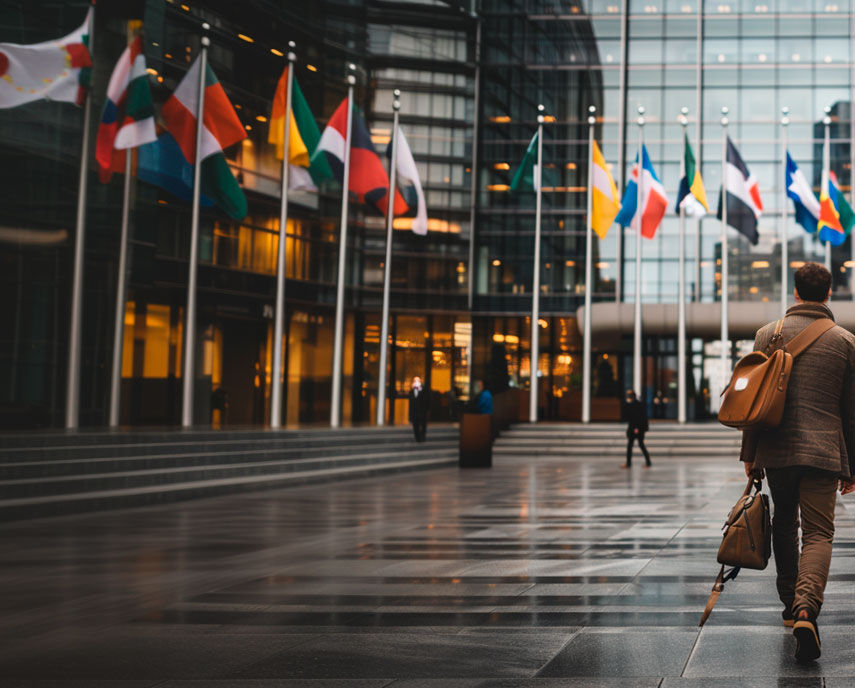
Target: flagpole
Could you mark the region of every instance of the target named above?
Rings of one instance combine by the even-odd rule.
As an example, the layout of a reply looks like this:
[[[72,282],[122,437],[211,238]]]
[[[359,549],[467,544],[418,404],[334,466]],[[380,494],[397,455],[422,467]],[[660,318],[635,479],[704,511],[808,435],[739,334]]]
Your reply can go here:
[[[788,234],[786,169],[787,165],[789,112],[789,107],[783,107],[781,123],[782,127],[782,151],[781,155],[782,169],[781,227],[780,231],[781,239],[781,318],[785,316],[789,299],[788,288]]]
[[[830,126],[831,120],[830,116],[831,108],[827,105],[824,109],[825,115],[823,119],[824,131],[823,154],[823,163],[822,167],[820,197],[821,198],[823,193],[828,194],[830,161]],[[830,272],[832,267],[831,245],[830,241],[825,241],[825,266]]]
[[[637,185],[636,215],[637,219],[636,238],[636,258],[634,324],[633,379],[633,387],[639,399],[643,400],[642,387],[642,319],[641,296],[641,270],[643,202],[643,148],[644,144],[643,133],[645,108],[639,105],[638,110],[639,116],[637,120],[638,128]]]
[[[115,427],[119,425],[123,347],[125,304],[125,296],[127,280],[127,247],[129,236],[129,224],[132,166],[132,149],[125,149],[125,174],[123,190],[123,203],[121,223],[120,245],[115,308],[113,350],[111,374],[111,381],[109,415],[109,427]]]
[[[207,65],[207,49],[210,44],[210,38],[204,34],[201,38],[201,49],[199,57],[199,66],[198,103],[196,117],[195,145],[190,247],[188,274],[187,301],[185,310],[184,345],[184,353],[182,369],[183,384],[182,405],[182,426],[186,428],[193,426],[194,412],[195,359],[196,307],[196,295],[200,208],[201,162],[200,156],[202,140],[205,89]],[[210,29],[209,23],[202,23],[203,33]]]
[[[727,143],[728,109],[726,106],[721,108],[722,115],[721,119],[722,133],[722,201],[721,206],[722,210],[721,227],[721,347],[722,385],[726,384],[729,374],[729,361],[730,357],[729,346],[728,317],[728,288],[729,284],[728,265],[727,218]]]
[[[279,223],[279,236],[277,256],[277,276],[273,344],[273,354],[271,384],[270,427],[275,430],[281,427],[282,405],[282,342],[284,325],[286,274],[286,245],[290,172],[290,162],[289,158],[293,79],[293,72],[296,59],[294,40],[288,42],[289,51],[287,55],[288,73],[286,84],[286,96],[283,141],[283,155],[281,177],[281,199]]]
[[[74,430],[79,424],[79,397],[81,346],[82,299],[86,216],[86,201],[88,182],[89,149],[91,114],[91,93],[87,93],[84,106],[76,222],[70,324],[68,348],[65,428]]]
[[[383,296],[381,321],[380,354],[376,418],[377,426],[385,425],[386,390],[390,292],[393,232],[394,210],[394,202],[396,186],[397,158],[397,143],[399,120],[400,98],[400,91],[395,88],[393,106],[393,123],[391,143],[389,202],[387,208]]]
[[[682,424],[686,423],[686,291],[685,268],[685,246],[686,210],[681,204],[679,210],[679,252],[678,268],[679,272],[678,305],[678,405],[678,422]],[[682,107],[680,120],[684,137],[684,142],[687,142],[688,108]],[[684,150],[681,166],[681,179],[686,175]]]
[[[349,73],[346,78],[348,86],[347,95],[347,110],[343,178],[337,281],[332,381],[330,426],[335,429],[341,425],[341,386],[343,347],[345,282],[345,273],[347,261],[347,234],[350,166],[353,101],[354,86],[356,82],[355,72],[356,64],[348,63],[347,68]]]
[[[537,158],[536,169],[533,175],[536,195],[535,238],[533,264],[533,282],[531,328],[530,394],[529,407],[529,420],[532,424],[537,422],[538,400],[538,381],[537,377],[539,354],[539,308],[540,274],[541,224],[542,196],[542,138],[545,106],[539,103],[537,119],[538,124],[537,137]]]
[[[588,173],[586,223],[586,255],[584,329],[583,334],[583,373],[582,406],[582,423],[589,423],[591,419],[591,369],[592,365],[591,320],[593,282],[592,222],[593,160],[593,150],[596,106],[591,105],[588,109],[589,113],[588,120],[589,129],[588,134]]]

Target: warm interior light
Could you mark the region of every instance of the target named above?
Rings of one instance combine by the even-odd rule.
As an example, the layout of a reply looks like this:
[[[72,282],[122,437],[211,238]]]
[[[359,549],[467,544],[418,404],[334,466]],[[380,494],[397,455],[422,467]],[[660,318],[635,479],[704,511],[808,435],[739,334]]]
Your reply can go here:
[[[569,162],[564,166],[569,170],[573,170],[577,169],[577,164],[573,162]]]
[[[507,170],[511,169],[509,163],[503,162],[501,163],[495,163],[493,166],[494,169],[499,170]]]
[[[316,72],[318,71],[318,68],[315,66],[311,64],[307,64],[306,67],[309,71]]]
[[[245,34],[239,33],[237,37],[244,41],[250,43],[254,43],[254,39],[249,36]]]
[[[487,184],[487,190],[492,191],[508,191],[510,188],[510,186],[506,184]]]
[[[756,260],[758,261],[753,261],[751,265],[752,269],[762,269],[771,267],[769,261],[763,260]]]
[[[510,116],[502,115],[504,116],[493,116],[489,118],[491,122],[498,123],[507,123],[511,122]]]
[[[790,267],[794,269],[798,269],[804,266],[806,262],[802,261],[791,261],[790,263]]]
[[[248,124],[244,126],[247,131],[251,131],[252,130],[252,126]]]
[[[576,264],[574,260],[567,260],[566,262],[565,260],[565,265],[568,267],[574,267]]]
[[[158,75],[158,71],[155,69],[150,67],[146,69],[146,72],[149,74],[156,76]]]
[[[268,121],[267,120],[266,116],[262,115],[257,115],[255,119],[259,122],[263,123]]]
[[[501,265],[501,261],[499,259],[495,259],[491,262],[494,267],[498,267]]]
[[[281,57],[285,56],[283,52],[275,48],[273,48],[269,51],[273,54],[277,56]]]

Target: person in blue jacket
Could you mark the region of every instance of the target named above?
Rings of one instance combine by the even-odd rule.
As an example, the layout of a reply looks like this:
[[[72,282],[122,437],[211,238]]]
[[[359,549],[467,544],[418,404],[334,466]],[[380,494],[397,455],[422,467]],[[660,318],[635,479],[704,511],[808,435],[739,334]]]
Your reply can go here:
[[[483,380],[479,379],[475,381],[474,387],[476,412],[482,414],[493,414],[493,400],[491,392],[485,386]]]

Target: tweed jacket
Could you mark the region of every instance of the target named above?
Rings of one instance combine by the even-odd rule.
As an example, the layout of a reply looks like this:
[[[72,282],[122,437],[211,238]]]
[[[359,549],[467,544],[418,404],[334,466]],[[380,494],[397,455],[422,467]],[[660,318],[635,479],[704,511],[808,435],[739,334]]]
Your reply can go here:
[[[744,431],[740,459],[764,468],[780,468],[792,466],[808,466],[832,472],[845,479],[855,475],[855,336],[840,326],[835,326],[826,332],[796,359],[790,376],[783,418],[779,426],[773,429]],[[835,318],[827,305],[805,301],[789,308],[784,321],[781,341],[785,343],[818,318]],[[755,337],[755,351],[765,351],[773,335],[776,321],[760,328]]]

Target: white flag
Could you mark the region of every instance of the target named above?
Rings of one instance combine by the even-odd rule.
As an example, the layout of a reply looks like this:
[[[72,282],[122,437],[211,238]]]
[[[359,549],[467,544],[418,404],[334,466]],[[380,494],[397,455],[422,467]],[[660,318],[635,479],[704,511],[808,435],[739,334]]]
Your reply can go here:
[[[0,43],[0,108],[9,108],[42,99],[82,104],[84,91],[80,81],[81,69],[92,65],[87,43],[91,35],[92,11],[90,7],[83,25],[65,37],[41,43],[25,45],[9,43]]]
[[[428,221],[425,199],[417,168],[410,148],[401,128],[399,126],[396,145],[397,173],[399,178],[396,184],[411,210],[415,203],[411,202],[413,191],[415,195],[416,213],[412,226],[412,232],[421,235],[426,235],[428,230]]]

